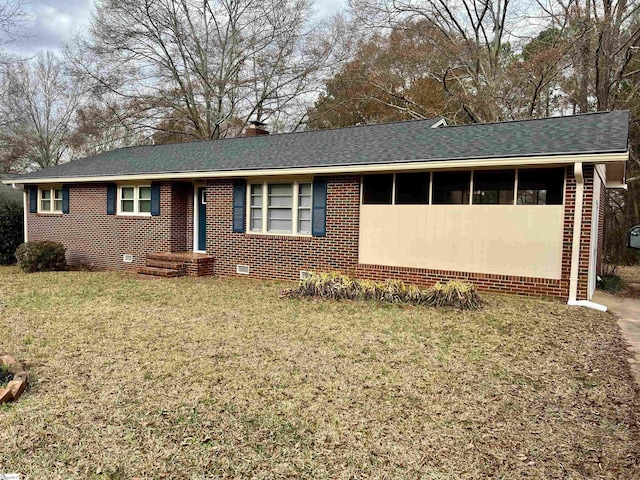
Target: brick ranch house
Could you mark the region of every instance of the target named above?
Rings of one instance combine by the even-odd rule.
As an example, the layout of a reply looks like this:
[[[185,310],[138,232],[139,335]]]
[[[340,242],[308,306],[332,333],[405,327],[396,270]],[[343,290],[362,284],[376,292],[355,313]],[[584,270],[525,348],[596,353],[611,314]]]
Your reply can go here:
[[[380,279],[395,278],[424,286],[446,279],[466,279],[484,290],[559,297],[572,301],[592,298],[601,251],[603,204],[605,188],[625,188],[625,163],[628,158],[628,111],[616,111],[554,118],[448,127],[443,118],[266,136],[258,125],[241,138],[118,149],[2,181],[24,189],[26,240],[50,239],[64,243],[70,264],[87,262],[104,269],[133,269],[155,275],[246,275],[259,278],[296,279],[308,271],[341,271],[360,278]]]

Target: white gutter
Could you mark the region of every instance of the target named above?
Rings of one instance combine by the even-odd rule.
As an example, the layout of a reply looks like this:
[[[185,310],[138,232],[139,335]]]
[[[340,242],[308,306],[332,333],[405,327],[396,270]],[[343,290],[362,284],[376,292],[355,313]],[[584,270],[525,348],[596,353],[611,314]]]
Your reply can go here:
[[[569,296],[568,303],[570,305],[577,300],[577,293],[579,269],[580,243],[582,220],[582,216],[584,192],[584,179],[582,166],[582,162],[578,162],[574,164],[574,174],[576,181],[573,232],[572,250],[570,272]]]

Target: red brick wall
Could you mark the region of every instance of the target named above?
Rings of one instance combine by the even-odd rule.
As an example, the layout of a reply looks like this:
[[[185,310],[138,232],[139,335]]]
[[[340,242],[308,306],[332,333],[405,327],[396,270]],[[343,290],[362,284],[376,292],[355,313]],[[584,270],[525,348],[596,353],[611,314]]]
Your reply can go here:
[[[567,174],[562,260],[562,272],[560,280],[502,275],[469,273],[461,272],[358,264],[358,250],[360,185],[358,176],[342,176],[330,177],[328,182],[327,237],[304,237],[274,236],[232,232],[232,180],[212,180],[208,185],[207,252],[216,257],[216,273],[223,275],[236,275],[236,264],[247,265],[251,268],[250,276],[261,278],[298,279],[300,270],[315,270],[319,271],[338,270],[360,278],[379,280],[395,278],[419,285],[427,286],[441,280],[460,279],[471,281],[481,290],[515,293],[529,295],[548,295],[568,298],[575,199],[575,178],[570,167]],[[593,166],[584,166],[585,184],[582,234],[583,242],[581,250],[579,298],[586,298],[589,241],[591,221],[591,206],[593,190]]]
[[[338,176],[329,178],[327,188],[327,235],[323,237],[283,236],[237,233],[232,233],[232,215],[233,185],[232,180],[212,180],[208,182],[207,197],[207,253],[213,254],[216,259],[215,272],[222,275],[235,275],[237,264],[250,266],[251,276],[262,278],[298,279],[300,270],[326,271],[330,270],[353,271],[357,264],[360,176]]]
[[[189,186],[176,183],[161,183],[161,215],[148,217],[106,215],[106,184],[70,184],[69,205],[69,214],[57,215],[28,213],[28,240],[53,240],[63,243],[67,252],[67,257],[70,264],[88,263],[99,269],[131,269],[143,266],[146,254],[161,251],[183,251],[189,247],[189,236],[187,232],[188,212],[191,192]],[[123,254],[133,254],[134,263],[126,263],[122,261]]]
[[[300,270],[331,271],[338,270],[358,277],[380,280],[396,278],[427,287],[439,280],[462,279],[476,283],[479,289],[532,295],[568,296],[575,200],[575,179],[569,166],[566,180],[561,280],[536,278],[358,264],[360,176],[333,176],[328,179],[327,220],[327,233],[326,237],[279,236],[232,232],[232,200],[233,184],[231,179],[210,180],[207,185],[207,252],[215,256],[215,273],[222,275],[236,275],[236,264],[249,265],[252,277],[293,280],[298,278]],[[50,239],[60,241],[65,245],[70,263],[89,262],[99,268],[124,269],[142,266],[146,255],[153,252],[190,251],[193,247],[193,187],[188,183],[173,182],[161,184],[161,215],[156,217],[126,217],[106,215],[106,186],[97,184],[73,184],[70,189],[70,213],[65,215],[28,214],[29,240]],[[586,299],[593,188],[593,166],[584,166],[585,189],[582,225],[582,239],[578,299]],[[121,262],[124,253],[134,254],[134,264]]]

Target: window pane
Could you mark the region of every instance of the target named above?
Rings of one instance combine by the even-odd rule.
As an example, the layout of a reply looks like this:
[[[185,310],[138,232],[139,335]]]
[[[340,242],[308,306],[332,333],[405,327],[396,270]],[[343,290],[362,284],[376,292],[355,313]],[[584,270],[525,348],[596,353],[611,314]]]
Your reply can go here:
[[[299,193],[298,206],[300,207],[311,208],[311,184],[306,183],[304,184],[299,184]]]
[[[309,220],[304,220],[300,219],[299,222],[299,233],[304,234],[310,234],[311,232],[311,221]]]
[[[41,198],[44,200],[50,199],[51,197],[51,190],[47,190],[41,190]]]
[[[522,205],[561,205],[563,198],[564,178],[565,172],[565,168],[552,168],[548,169],[527,169],[519,170],[518,175],[518,195],[517,204]]]
[[[268,192],[269,196],[268,203],[269,207],[291,207],[293,203],[293,184],[269,184],[268,187]]]
[[[268,211],[268,231],[275,231],[286,232],[290,233],[292,230],[292,212],[291,208],[270,208]]]
[[[392,204],[392,194],[393,174],[380,174],[378,175],[365,175],[363,178],[363,204]]]
[[[121,208],[122,212],[124,212],[129,213],[134,212],[134,201],[132,200],[122,200],[121,204]]]
[[[419,172],[417,173],[400,173],[396,174],[396,204],[428,204],[429,200],[429,194],[430,172]]]
[[[41,211],[50,211],[51,209],[51,201],[49,200],[42,200],[41,203]]]
[[[473,204],[513,204],[513,199],[515,179],[515,170],[501,170],[497,171],[474,171],[474,187]]]
[[[272,207],[291,207],[292,205],[292,197],[290,196],[270,196],[269,199],[269,206]]]
[[[299,212],[299,218],[302,220],[311,220],[311,210],[309,209],[300,209]]]
[[[300,183],[299,186],[299,193],[302,197],[302,195],[309,196],[311,195],[311,183]]]
[[[293,184],[268,184],[269,192],[269,196],[292,196],[293,190]]]
[[[60,189],[55,189],[54,192],[54,199],[57,200],[62,200],[62,190]]]
[[[151,188],[149,187],[140,187],[139,190],[139,196],[140,200],[150,200],[151,198]]]
[[[54,211],[62,212],[62,200],[54,200]]]
[[[432,204],[468,204],[470,192],[470,171],[462,172],[433,172],[433,181]]]
[[[291,220],[284,219],[270,218],[268,222],[268,230],[271,232],[276,232],[291,233]]]
[[[133,199],[134,197],[134,187],[123,187],[121,190],[121,198],[124,199]]]
[[[140,200],[139,203],[139,212],[142,213],[150,213],[151,211],[151,201],[149,200]]]
[[[261,207],[262,205],[262,196],[256,197],[257,196],[252,196],[251,199],[251,206],[254,207]]]
[[[262,208],[251,208],[250,219],[250,229],[254,231],[262,231]]]

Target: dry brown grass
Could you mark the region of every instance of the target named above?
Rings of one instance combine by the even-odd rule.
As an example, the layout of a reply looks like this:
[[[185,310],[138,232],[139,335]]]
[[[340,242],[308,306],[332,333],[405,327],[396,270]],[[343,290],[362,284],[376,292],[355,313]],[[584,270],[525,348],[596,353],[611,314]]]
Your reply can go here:
[[[31,369],[34,385],[17,403],[0,409],[0,472],[21,472],[31,479],[108,478],[356,478],[638,478],[637,393],[628,374],[625,352],[613,317],[595,311],[567,307],[558,302],[485,295],[488,304],[480,311],[466,312],[360,302],[342,302],[277,299],[282,283],[243,280],[193,279],[141,281],[127,274],[76,272],[22,275],[16,268],[0,268],[0,343]]]
[[[639,264],[634,266],[622,266],[618,267],[618,271],[617,274],[627,283],[633,283],[640,284],[640,268]]]

